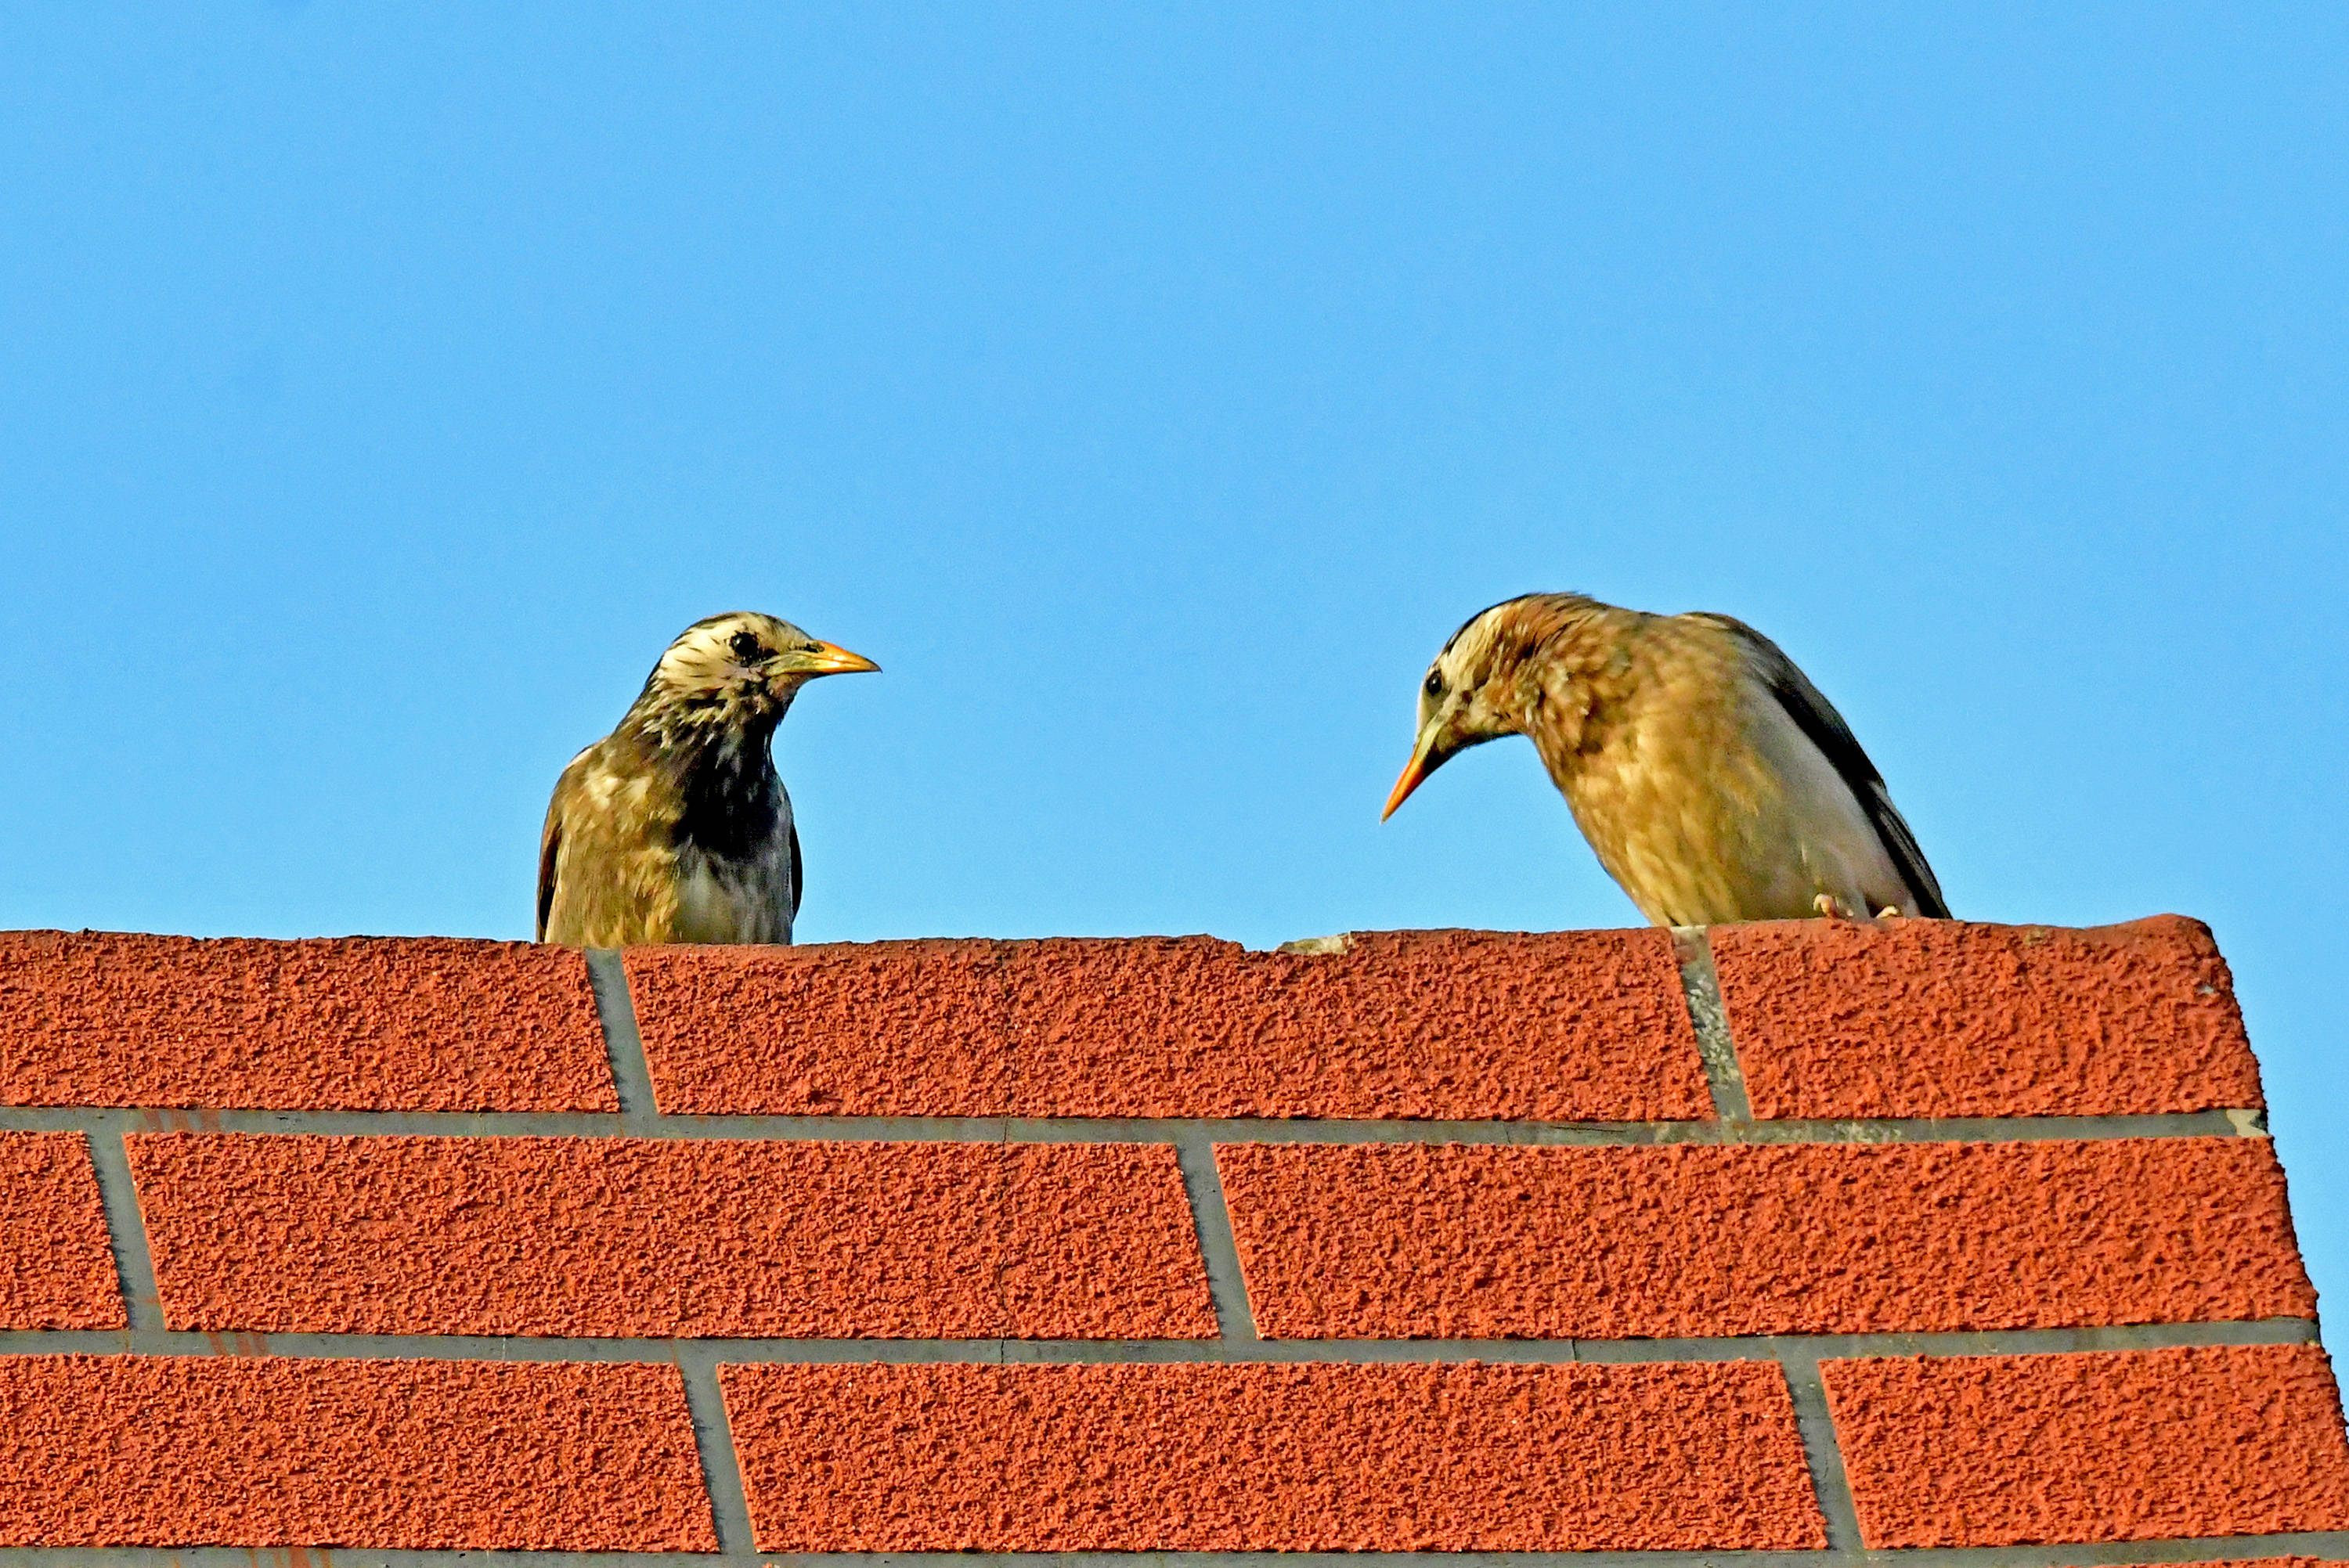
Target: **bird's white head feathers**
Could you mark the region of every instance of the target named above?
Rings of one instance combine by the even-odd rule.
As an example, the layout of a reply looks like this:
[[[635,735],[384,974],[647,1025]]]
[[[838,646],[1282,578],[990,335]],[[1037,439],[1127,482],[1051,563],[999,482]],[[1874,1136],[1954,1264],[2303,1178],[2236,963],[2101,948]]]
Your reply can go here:
[[[1521,596],[1489,607],[1466,621],[1444,645],[1420,682],[1418,722],[1413,755],[1397,781],[1381,815],[1391,815],[1427,776],[1458,752],[1483,742],[1525,731],[1529,707],[1542,696],[1528,670],[1532,655],[1601,615],[1628,614],[1576,593],[1542,593]]]
[[[629,714],[630,720],[667,738],[699,728],[771,730],[802,685],[822,675],[878,670],[871,660],[815,638],[787,621],[756,612],[733,612],[707,618],[686,629],[659,657]]]

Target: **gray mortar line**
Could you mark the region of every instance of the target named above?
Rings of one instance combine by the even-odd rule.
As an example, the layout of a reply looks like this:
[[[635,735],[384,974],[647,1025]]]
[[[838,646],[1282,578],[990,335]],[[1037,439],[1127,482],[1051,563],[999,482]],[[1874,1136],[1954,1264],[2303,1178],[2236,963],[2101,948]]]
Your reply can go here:
[[[2349,1553],[2349,1532],[2317,1532],[2108,1543],[1860,1551],[1599,1551],[1593,1552],[1263,1551],[1199,1552],[1140,1550],[1123,1552],[660,1553],[375,1549],[360,1547],[0,1547],[0,1568],[906,1568],[916,1563],[929,1568],[2093,1568],[2096,1565],[2176,1563],[2199,1560],[2297,1555],[2335,1557]]]
[[[1787,1344],[1777,1357],[1786,1382],[1817,1506],[1824,1521],[1829,1551],[1855,1552],[1863,1547],[1853,1499],[1823,1385],[1816,1351]]]
[[[621,953],[614,950],[588,950],[585,958],[605,1046],[608,1065],[620,1107],[620,1120],[632,1132],[641,1135],[642,1125],[657,1119],[658,1111],[645,1050]]]
[[[1652,1364],[1893,1357],[1933,1357],[2127,1352],[2203,1346],[2316,1344],[2316,1324],[2305,1319],[2289,1319],[2056,1329],[1621,1339],[1354,1340],[1334,1339],[919,1339],[663,1338],[164,1331],[0,1331],[0,1357],[123,1353],[209,1357],[263,1356],[307,1358],[488,1360],[545,1362],[719,1364],[1350,1364],[1377,1365],[1469,1362],[1505,1364]]]
[[[1223,1340],[1228,1343],[1256,1344],[1257,1336],[1215,1156],[1214,1139],[1207,1123],[1199,1123],[1195,1130],[1177,1138],[1175,1148],[1213,1306]]]
[[[746,1494],[717,1371],[719,1355],[710,1343],[678,1343],[674,1353],[682,1375],[707,1497],[710,1506],[719,1553],[748,1555],[756,1550]]]
[[[988,997],[994,1011],[993,1024],[997,1038],[1003,1043],[1001,1094],[1005,1104],[1017,1103],[1024,1041],[1018,1026],[1018,1009],[1004,959],[1005,944],[991,939],[988,944]],[[1016,1209],[1019,1182],[1008,1161],[999,1165],[991,1179],[1002,1182],[1004,1194],[991,1278],[1000,1326],[1008,1332],[1019,1326],[1012,1302],[1010,1277],[1016,1264],[1013,1251],[1019,1233]],[[1002,1119],[1001,1134],[995,1141],[1007,1148],[1013,1142],[1009,1119]]]
[[[147,1236],[123,1139],[119,1133],[92,1131],[86,1138],[98,1187],[111,1254],[116,1267],[129,1335],[141,1336],[163,1331],[165,1326]]]
[[[1723,1142],[1847,1144],[2098,1140],[2106,1139],[2263,1136],[2261,1113],[2235,1109],[2148,1115],[1975,1119],[1795,1119],[1732,1124],[1720,1120],[1608,1122],[1303,1119],[1046,1118],[739,1115],[709,1116],[594,1112],[360,1111],[80,1107],[0,1107],[0,1131],[78,1131],[96,1137],[179,1131],[326,1136],[563,1137],[821,1141],[1176,1143],[1202,1133],[1214,1143],[1275,1144],[1440,1143],[1618,1147]]]
[[[1715,1112],[1722,1122],[1738,1127],[1754,1121],[1749,1098],[1728,1024],[1707,927],[1672,927],[1671,933],[1685,998]]]

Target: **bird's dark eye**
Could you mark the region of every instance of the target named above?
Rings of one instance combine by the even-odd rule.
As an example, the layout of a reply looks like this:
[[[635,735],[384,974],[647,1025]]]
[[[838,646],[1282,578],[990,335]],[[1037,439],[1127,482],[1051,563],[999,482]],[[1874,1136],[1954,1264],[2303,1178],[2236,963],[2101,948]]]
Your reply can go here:
[[[757,635],[748,631],[735,633],[730,642],[730,654],[736,662],[746,665],[757,662],[765,655],[765,649]]]
[[[1441,698],[1444,694],[1445,688],[1444,681],[1439,672],[1431,670],[1425,678],[1423,688],[1425,695],[1431,698]]]

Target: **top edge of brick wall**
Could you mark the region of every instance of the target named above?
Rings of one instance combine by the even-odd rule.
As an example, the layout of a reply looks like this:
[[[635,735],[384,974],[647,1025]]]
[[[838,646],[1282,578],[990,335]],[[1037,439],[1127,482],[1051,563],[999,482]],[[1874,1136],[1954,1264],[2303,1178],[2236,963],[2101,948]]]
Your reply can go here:
[[[1465,1119],[1585,1120],[1685,1119],[1710,1116],[1710,1102],[1668,933],[1647,929],[1524,934],[1456,930],[1355,934],[1331,953],[1259,952],[1206,936],[922,941],[778,948],[636,948],[625,958],[660,1109],[687,1113]]]
[[[1340,1117],[1587,1120],[1702,1119],[1711,1111],[1667,933],[1637,929],[1533,934],[1453,931],[1355,934],[1333,953],[1261,953],[1207,937],[936,939],[784,948],[638,948],[626,955],[662,1109],[695,1113]],[[616,1108],[583,959],[569,949],[454,938],[215,939],[95,933],[0,932],[0,1103],[286,1109],[610,1110]],[[2261,1105],[2258,1079],[2225,965],[2204,925],[2173,915],[2086,930],[1942,922],[1792,922],[1713,928],[1711,938],[1755,1113],[1767,1119],[2156,1113]]]
[[[1920,920],[1780,922],[1714,928],[1710,934],[1732,1035],[1757,1118],[1815,1118],[2149,1114],[2263,1106],[2258,1075],[2225,962],[2204,923],[2172,913],[2111,926],[2075,928]]]
[[[0,932],[0,1104],[213,1109],[559,1111],[617,1109],[584,959],[576,951],[525,944],[438,937],[343,937],[286,941],[81,932]]]

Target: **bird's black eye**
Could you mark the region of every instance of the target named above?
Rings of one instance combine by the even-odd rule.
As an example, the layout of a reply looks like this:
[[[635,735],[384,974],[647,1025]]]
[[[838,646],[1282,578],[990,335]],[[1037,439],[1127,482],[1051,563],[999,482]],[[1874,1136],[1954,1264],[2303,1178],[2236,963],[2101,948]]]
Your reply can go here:
[[[1431,670],[1425,678],[1423,687],[1424,694],[1431,698],[1441,698],[1444,694],[1445,688],[1444,681],[1439,672]]]
[[[765,655],[765,649],[755,634],[746,631],[735,633],[730,642],[730,652],[736,662],[746,665],[757,662]]]

